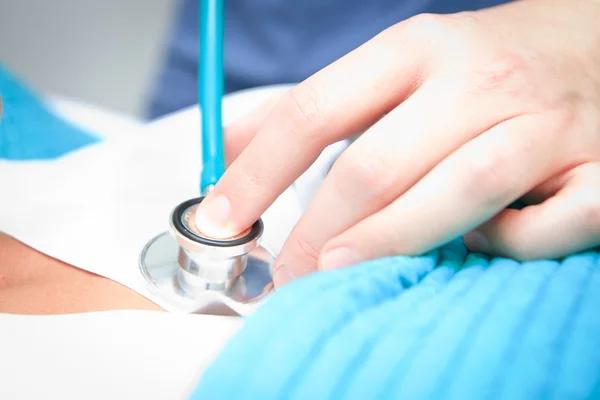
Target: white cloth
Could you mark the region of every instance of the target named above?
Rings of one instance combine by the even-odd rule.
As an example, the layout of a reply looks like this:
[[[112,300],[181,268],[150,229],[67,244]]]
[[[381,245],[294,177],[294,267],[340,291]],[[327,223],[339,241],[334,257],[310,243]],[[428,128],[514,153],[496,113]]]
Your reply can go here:
[[[204,367],[218,352],[223,345],[237,330],[241,324],[240,318],[199,315],[189,315],[144,311],[112,311],[108,312],[52,316],[40,316],[0,315],[0,399],[6,400],[25,399],[146,399],[181,399],[186,398]]]

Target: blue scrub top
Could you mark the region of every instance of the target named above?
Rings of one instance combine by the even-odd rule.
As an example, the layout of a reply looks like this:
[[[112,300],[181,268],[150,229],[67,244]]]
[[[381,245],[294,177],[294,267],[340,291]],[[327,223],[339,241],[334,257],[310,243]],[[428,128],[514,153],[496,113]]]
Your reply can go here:
[[[450,13],[479,9],[506,3],[511,0],[303,0],[299,1],[269,0],[224,0],[226,9],[224,61],[225,75],[225,91],[230,92],[263,85],[299,82],[356,48],[386,28],[419,13]],[[168,48],[163,69],[153,90],[148,110],[148,117],[154,118],[197,103],[198,17],[198,0],[182,0]]]

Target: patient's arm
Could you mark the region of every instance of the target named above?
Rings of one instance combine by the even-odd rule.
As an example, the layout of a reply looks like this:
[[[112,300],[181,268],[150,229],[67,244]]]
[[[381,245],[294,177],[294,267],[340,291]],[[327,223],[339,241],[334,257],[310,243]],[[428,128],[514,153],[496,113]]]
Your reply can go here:
[[[108,279],[71,266],[43,254],[0,232],[0,313],[37,314],[60,314],[112,310],[136,309],[141,310],[161,310],[158,306],[126,287]]]

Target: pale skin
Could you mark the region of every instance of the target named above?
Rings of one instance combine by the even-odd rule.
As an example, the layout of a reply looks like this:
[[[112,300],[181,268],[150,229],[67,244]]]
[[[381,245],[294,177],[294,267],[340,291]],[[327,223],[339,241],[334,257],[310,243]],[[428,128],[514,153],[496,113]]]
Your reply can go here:
[[[447,15],[420,15],[391,27],[346,56],[322,70],[227,131],[228,157],[235,159],[200,208],[196,219],[202,230],[216,237],[227,237],[250,226],[291,183],[306,170],[327,145],[363,133],[341,156],[287,241],[275,264],[276,286],[315,271],[337,268],[380,257],[421,254],[461,235],[469,249],[522,260],[554,258],[600,245],[600,24],[600,0],[523,0],[482,11]],[[518,198],[527,205],[521,210],[505,209]]]

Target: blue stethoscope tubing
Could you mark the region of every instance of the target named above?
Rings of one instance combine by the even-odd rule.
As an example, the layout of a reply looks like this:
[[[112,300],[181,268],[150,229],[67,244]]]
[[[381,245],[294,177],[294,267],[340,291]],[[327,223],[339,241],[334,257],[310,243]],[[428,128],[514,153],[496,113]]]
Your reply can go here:
[[[225,167],[222,121],[222,100],[224,88],[223,48],[224,32],[224,0],[199,0],[199,40],[198,87],[199,104],[202,117],[201,131],[202,143],[202,158],[203,166],[200,181],[200,188],[201,194],[205,195],[207,190],[213,187],[224,173]]]

